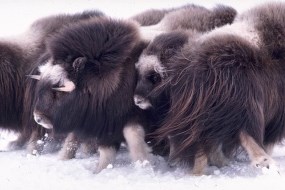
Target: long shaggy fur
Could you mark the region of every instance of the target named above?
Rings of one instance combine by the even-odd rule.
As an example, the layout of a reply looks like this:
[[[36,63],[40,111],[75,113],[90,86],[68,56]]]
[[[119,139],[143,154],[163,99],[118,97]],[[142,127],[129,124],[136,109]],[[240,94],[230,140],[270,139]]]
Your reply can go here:
[[[166,15],[159,24],[159,26],[167,26],[167,30],[173,30],[175,31],[162,34],[153,39],[148,46],[143,52],[136,66],[138,73],[138,82],[136,87],[134,100],[137,106],[143,109],[145,109],[148,116],[148,121],[151,129],[150,132],[153,132],[160,127],[169,109],[170,99],[167,90],[161,90],[158,92],[157,87],[159,87],[163,81],[167,80],[168,76],[168,71],[178,63],[170,61],[181,52],[181,50],[186,43],[194,43],[193,39],[198,38],[201,32],[208,31],[218,26],[232,23],[236,14],[235,10],[229,7],[221,6],[221,5],[212,10],[209,10],[203,7],[192,5],[187,5],[174,10]],[[150,137],[151,141],[156,141],[155,138]],[[185,31],[175,29],[189,29]]]
[[[283,100],[285,95],[284,86],[284,45],[285,13],[285,3],[273,3],[257,7],[239,16],[232,26],[226,27],[224,31],[219,29],[213,31],[197,39],[195,45],[191,44],[184,47],[180,55],[169,61],[178,64],[170,69],[168,80],[164,81],[160,88],[168,89],[171,100],[171,106],[167,118],[158,133],[163,138],[170,137],[175,148],[171,158],[181,161],[191,162],[198,155],[210,155],[220,144],[224,145],[224,151],[230,156],[240,144],[240,135],[243,130],[253,138],[260,147],[274,144],[281,141],[285,134],[284,121],[285,112]],[[254,32],[247,38],[242,32],[236,31],[235,24],[242,24],[252,27]],[[234,28],[231,33],[226,30]]]
[[[62,67],[67,74],[69,79],[76,84],[76,88],[69,93],[57,92],[51,88],[58,86],[45,78],[39,81],[38,85],[36,111],[46,115],[51,121],[56,132],[60,132],[75,131],[78,135],[96,137],[98,140],[98,144],[102,146],[118,146],[123,139],[123,128],[136,114],[136,109],[133,102],[133,93],[136,81],[136,76],[134,64],[141,50],[138,32],[135,25],[128,22],[106,19],[93,19],[95,20],[80,23],[71,27],[68,27],[52,37],[48,42],[48,53],[50,60],[53,60],[52,64]],[[76,66],[79,59],[80,67]]]

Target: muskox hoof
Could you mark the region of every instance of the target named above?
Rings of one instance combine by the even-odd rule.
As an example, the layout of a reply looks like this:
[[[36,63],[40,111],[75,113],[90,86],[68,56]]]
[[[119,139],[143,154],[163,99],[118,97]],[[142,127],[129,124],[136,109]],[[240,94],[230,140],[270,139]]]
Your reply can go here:
[[[39,142],[32,141],[34,142],[29,142],[27,146],[27,150],[28,154],[32,155],[37,156],[42,153],[44,144],[43,141],[37,141]]]
[[[68,160],[75,158],[75,156],[76,152],[72,151],[61,150],[59,153],[59,160],[65,161]]]
[[[268,156],[261,156],[259,157],[258,157],[254,160],[252,161],[252,165],[257,168],[262,168],[273,169],[278,171],[278,168],[275,161],[272,158]]]

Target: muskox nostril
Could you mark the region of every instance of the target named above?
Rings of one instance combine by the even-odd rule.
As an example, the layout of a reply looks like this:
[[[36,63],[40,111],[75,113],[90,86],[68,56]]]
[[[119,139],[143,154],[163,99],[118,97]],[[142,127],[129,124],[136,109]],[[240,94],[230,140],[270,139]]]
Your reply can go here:
[[[34,119],[37,123],[41,123],[42,121],[42,119],[39,115],[35,114],[34,115]]]
[[[134,99],[135,104],[137,105],[143,103],[143,99],[139,97],[135,96]]]
[[[140,104],[144,101],[141,100],[136,100],[136,104]]]
[[[36,118],[36,122],[39,123],[41,122],[41,118]]]

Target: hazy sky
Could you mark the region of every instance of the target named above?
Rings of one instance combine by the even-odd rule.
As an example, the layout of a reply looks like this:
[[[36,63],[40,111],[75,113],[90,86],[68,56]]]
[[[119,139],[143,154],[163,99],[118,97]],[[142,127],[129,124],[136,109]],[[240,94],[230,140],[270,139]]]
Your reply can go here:
[[[113,17],[120,17],[125,18],[147,9],[154,8],[166,8],[178,6],[189,3],[194,3],[208,7],[212,7],[216,4],[224,4],[231,5],[239,11],[241,11],[251,7],[257,4],[265,2],[270,0],[238,0],[234,1],[226,0],[203,0],[199,1],[189,0],[36,0],[1,0],[0,5],[0,22],[2,25],[0,32],[0,37],[17,34],[23,31],[32,22],[37,18],[52,14],[72,12],[77,12],[88,9],[98,9]]]

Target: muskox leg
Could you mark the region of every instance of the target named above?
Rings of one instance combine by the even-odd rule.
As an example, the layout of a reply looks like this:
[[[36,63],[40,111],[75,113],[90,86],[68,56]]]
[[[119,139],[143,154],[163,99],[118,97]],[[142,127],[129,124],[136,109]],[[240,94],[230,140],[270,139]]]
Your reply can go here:
[[[218,168],[228,165],[229,161],[225,156],[222,150],[222,145],[219,145],[217,149],[212,152],[208,155],[209,163],[210,165],[220,167]]]
[[[27,143],[28,139],[26,135],[20,134],[18,138],[14,141],[10,142],[8,146],[9,148],[9,150],[17,150],[22,148]]]
[[[253,138],[243,131],[242,131],[239,136],[240,138],[241,144],[247,152],[251,161],[252,165],[256,167],[261,168],[265,167],[269,168],[271,167],[276,168],[276,166],[275,162],[256,142]]]
[[[273,144],[269,144],[265,145],[265,150],[267,154],[272,155],[273,151],[275,145]]]
[[[206,156],[204,152],[201,152],[197,153],[195,157],[194,164],[192,171],[192,175],[196,175],[198,176],[203,175],[208,164],[208,159],[207,154]]]
[[[31,134],[30,138],[27,144],[27,151],[29,154],[36,155],[40,153],[43,149],[43,143],[38,143],[38,139],[39,140],[41,139],[40,132],[37,130],[33,130]]]
[[[76,151],[78,150],[79,146],[79,141],[75,133],[71,132],[70,134],[69,132],[65,140],[62,148],[59,153],[59,159],[62,160],[68,160],[74,158],[75,158]]]
[[[143,128],[141,125],[132,123],[128,123],[125,127],[123,131],[123,134],[125,139],[127,143],[131,158],[133,162],[140,161],[142,162],[149,159],[149,154],[150,150],[145,141],[145,133]]]
[[[95,173],[99,173],[100,172],[104,169],[107,168],[108,165],[113,163],[115,159],[116,155],[116,148],[111,146],[112,147],[106,146],[99,146],[98,150],[99,152],[99,162],[95,171]]]
[[[89,138],[85,140],[83,140],[81,145],[83,153],[86,154],[90,155],[96,153],[98,148],[97,142],[95,138]]]

